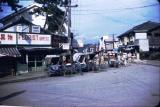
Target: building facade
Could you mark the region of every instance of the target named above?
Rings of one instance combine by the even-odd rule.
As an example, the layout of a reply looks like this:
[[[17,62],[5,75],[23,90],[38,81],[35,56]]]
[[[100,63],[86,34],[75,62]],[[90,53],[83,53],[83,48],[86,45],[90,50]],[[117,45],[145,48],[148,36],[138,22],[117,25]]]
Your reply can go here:
[[[36,14],[30,14],[34,9],[35,8],[39,8],[39,6],[34,4],[30,6],[20,9],[17,13],[13,13],[1,19],[0,20],[1,23],[3,23],[3,27],[0,28],[0,53],[1,59],[4,59],[4,57],[14,57],[14,62],[16,62],[16,64],[5,71],[14,69],[15,70],[19,72],[17,73],[26,73],[32,71],[39,71],[44,70],[43,68],[45,65],[45,56],[48,55],[54,55],[59,54],[66,51],[59,48],[59,43],[64,43],[68,42],[68,38],[64,36],[53,34],[42,28],[44,24],[45,16],[41,15],[36,16]],[[5,69],[6,69],[9,63],[7,61],[4,68]]]
[[[146,22],[136,26],[129,30],[119,36],[118,37],[121,44],[122,44],[121,47],[124,47],[126,49],[136,49],[137,51],[144,52],[155,50],[156,50],[160,49],[160,23],[148,21],[149,22]]]

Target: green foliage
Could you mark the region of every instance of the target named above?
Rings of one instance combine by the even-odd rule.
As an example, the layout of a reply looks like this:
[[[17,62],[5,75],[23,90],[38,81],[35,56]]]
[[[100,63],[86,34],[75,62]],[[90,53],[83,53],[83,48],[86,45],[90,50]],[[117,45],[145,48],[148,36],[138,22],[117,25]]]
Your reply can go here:
[[[151,54],[150,53],[149,59],[152,60],[160,60],[160,52],[155,52]]]
[[[142,52],[141,51],[140,56],[141,59],[154,60],[160,60],[160,52]]]
[[[140,52],[140,58],[143,59],[149,59],[150,53],[148,52]]]
[[[35,0],[35,2],[42,4],[54,4],[58,5],[63,1],[61,0]]]
[[[54,31],[58,30],[58,26],[62,24],[62,22],[65,12],[63,11],[59,8],[58,9],[58,5],[61,5],[62,4],[62,0],[36,0],[34,1],[43,5],[42,8],[34,10],[36,11],[34,12],[37,12],[39,14],[46,13],[47,17],[46,19],[46,23],[45,25],[47,24],[48,25],[48,29],[50,32],[54,32]],[[44,27],[45,29],[45,26]]]

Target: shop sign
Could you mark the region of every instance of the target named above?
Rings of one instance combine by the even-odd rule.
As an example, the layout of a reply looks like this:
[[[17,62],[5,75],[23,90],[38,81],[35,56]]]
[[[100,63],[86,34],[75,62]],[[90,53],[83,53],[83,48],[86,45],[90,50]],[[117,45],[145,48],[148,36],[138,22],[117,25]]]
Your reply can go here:
[[[39,34],[22,34],[16,33],[18,34],[14,33],[1,33],[0,31],[0,44],[9,45],[16,45],[16,43],[19,45],[51,45],[51,35]]]
[[[32,33],[40,33],[40,26],[32,26]]]
[[[135,39],[147,39],[147,33],[136,33],[135,35]]]
[[[23,27],[21,26],[17,26],[16,29],[17,32],[22,32],[23,30],[22,31]]]
[[[69,44],[70,43],[59,43],[59,48],[61,48],[65,50],[69,50],[70,49]]]
[[[0,44],[6,44],[11,45],[12,44],[16,44],[16,34],[12,33],[0,33]]]

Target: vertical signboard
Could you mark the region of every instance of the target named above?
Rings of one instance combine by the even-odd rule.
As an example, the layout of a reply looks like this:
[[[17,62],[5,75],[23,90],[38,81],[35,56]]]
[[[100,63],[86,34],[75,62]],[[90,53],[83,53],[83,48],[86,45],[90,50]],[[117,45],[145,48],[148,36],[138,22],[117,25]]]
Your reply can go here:
[[[139,48],[141,52],[145,52],[149,51],[149,44],[148,39],[140,39],[139,42]]]
[[[32,26],[32,33],[40,33],[40,26]]]
[[[16,31],[18,32],[22,32],[23,27],[19,25],[20,26],[16,26]]]

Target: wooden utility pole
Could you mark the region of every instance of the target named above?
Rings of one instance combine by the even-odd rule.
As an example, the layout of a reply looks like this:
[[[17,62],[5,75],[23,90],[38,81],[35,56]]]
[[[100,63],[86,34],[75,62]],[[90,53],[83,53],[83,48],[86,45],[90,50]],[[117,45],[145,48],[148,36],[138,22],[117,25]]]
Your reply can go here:
[[[79,5],[72,5],[72,1],[70,0],[68,0],[68,6],[67,4],[68,10],[67,8],[68,12],[68,36],[69,50],[70,55],[71,53],[71,57],[70,58],[72,64],[73,60],[73,48],[72,43],[73,39],[72,41],[73,37],[72,36],[74,35],[71,35],[71,9],[72,7],[76,7]]]
[[[70,53],[71,55],[71,59],[70,57],[72,63],[72,48],[71,43],[72,45],[71,41],[72,43],[71,36],[71,0],[68,0],[68,40]]]
[[[115,48],[114,43],[115,41],[114,34],[112,34],[113,40],[113,50]]]
[[[71,55],[70,59],[72,64],[73,60],[73,59],[72,55],[73,57],[72,52],[73,48],[72,44],[72,40],[73,38],[71,34],[71,8],[74,7],[78,7],[78,5],[72,5],[72,1],[70,0],[65,0],[64,3],[65,4],[60,5],[66,7],[67,18],[68,22],[67,21],[68,29],[68,36],[69,50],[69,54]]]

